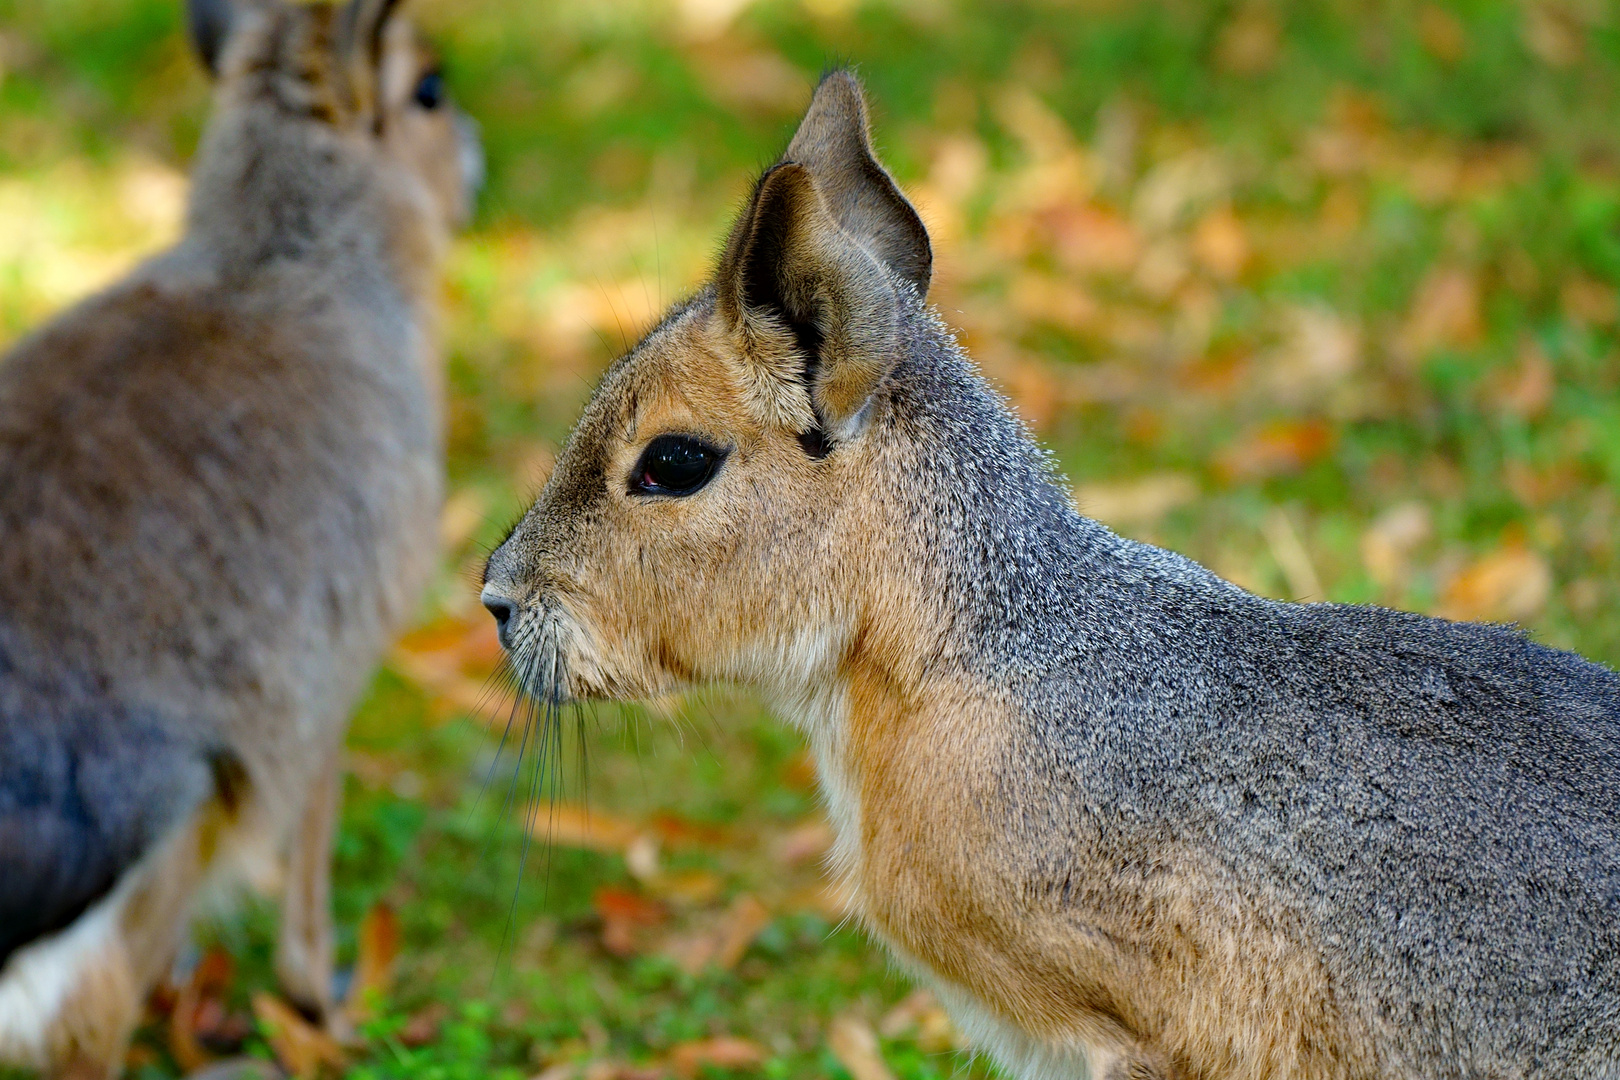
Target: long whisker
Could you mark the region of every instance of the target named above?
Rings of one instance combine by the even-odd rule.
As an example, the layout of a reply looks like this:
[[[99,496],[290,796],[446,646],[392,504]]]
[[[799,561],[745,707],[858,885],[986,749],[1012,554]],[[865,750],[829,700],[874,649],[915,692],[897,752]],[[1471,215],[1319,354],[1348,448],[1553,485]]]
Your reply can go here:
[[[516,674],[510,657],[503,655],[495,672],[486,680],[485,689],[481,691],[476,711],[481,711],[484,703],[489,695],[499,688],[498,679],[506,683],[506,689],[512,693],[512,699],[495,754],[483,779],[478,793],[469,809],[470,817],[481,805],[496,772],[510,736],[513,723],[516,719],[523,701],[521,681]]]

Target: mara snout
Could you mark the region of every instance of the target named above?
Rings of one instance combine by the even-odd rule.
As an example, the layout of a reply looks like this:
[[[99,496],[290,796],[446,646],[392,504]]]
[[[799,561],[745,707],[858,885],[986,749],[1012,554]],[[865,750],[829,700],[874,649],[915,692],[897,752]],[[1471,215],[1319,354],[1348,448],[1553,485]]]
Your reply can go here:
[[[333,1020],[328,874],[347,716],[373,665],[410,610],[433,562],[442,469],[434,311],[439,259],[470,206],[481,163],[471,126],[447,100],[439,68],[392,1],[191,0],[191,35],[215,82],[214,108],[194,170],[186,227],[179,244],[35,332],[0,362],[0,792],[0,1062],[55,1074],[116,1073],[148,987],[169,965],[202,885],[224,877],[280,878],[284,899],[276,968],[286,993],[302,1007]]]
[[[517,671],[541,698],[637,698],[718,680],[754,687],[808,738],[837,836],[834,860],[868,929],[948,1004],[962,1027],[1018,1077],[1187,1080],[1620,1077],[1620,676],[1505,627],[1454,623],[1365,606],[1283,604],[1254,596],[1175,553],[1123,539],[1076,513],[1051,465],[927,303],[932,253],[922,222],[872,152],[860,86],[842,71],[823,80],[784,155],[758,179],[709,284],[673,310],[605,374],[536,502],[488,561],[484,594]]]

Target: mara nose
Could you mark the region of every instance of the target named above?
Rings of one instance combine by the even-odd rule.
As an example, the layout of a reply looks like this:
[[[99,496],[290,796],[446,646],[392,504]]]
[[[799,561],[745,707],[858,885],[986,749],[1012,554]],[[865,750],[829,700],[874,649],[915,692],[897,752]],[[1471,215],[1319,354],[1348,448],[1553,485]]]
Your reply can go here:
[[[481,593],[482,603],[495,619],[499,641],[504,648],[510,649],[509,630],[512,619],[518,609],[516,603],[486,584]]]

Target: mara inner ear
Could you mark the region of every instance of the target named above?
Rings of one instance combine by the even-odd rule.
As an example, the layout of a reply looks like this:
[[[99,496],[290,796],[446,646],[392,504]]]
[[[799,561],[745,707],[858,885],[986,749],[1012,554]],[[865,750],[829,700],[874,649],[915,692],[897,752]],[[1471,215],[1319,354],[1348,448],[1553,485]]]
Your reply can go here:
[[[192,44],[204,66],[211,76],[218,76],[221,56],[231,31],[235,13],[233,0],[187,0],[188,28]]]
[[[782,160],[806,165],[838,225],[901,279],[910,283],[921,296],[927,294],[931,278],[932,256],[930,238],[919,216],[872,151],[866,105],[859,82],[850,72],[841,70],[828,73],[819,84],[810,105]]]
[[[792,162],[774,166],[763,175],[729,239],[717,282],[717,310],[739,335],[746,361],[764,376],[768,396],[779,399],[767,407],[770,421],[793,425],[808,453],[824,457],[833,443],[854,433],[868,399],[893,362],[898,339],[898,298],[891,280],[878,261],[837,223],[806,166]],[[807,389],[812,416],[803,416],[803,389]],[[798,393],[798,408],[778,400]]]

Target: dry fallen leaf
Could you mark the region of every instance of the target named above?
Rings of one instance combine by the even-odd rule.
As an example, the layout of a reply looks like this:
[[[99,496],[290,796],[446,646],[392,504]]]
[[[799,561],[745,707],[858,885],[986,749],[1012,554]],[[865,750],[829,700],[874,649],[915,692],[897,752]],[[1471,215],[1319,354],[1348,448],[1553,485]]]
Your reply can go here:
[[[1427,4],[1421,11],[1418,24],[1419,38],[1426,51],[1444,63],[1455,63],[1466,53],[1467,39],[1465,29],[1456,16],[1437,4]]]
[[[481,611],[464,619],[444,618],[414,630],[398,642],[392,655],[393,666],[454,713],[479,717],[490,723],[504,723],[513,715],[512,698],[489,679],[504,655],[491,620]]]
[[[1428,539],[1432,532],[1431,514],[1425,504],[1413,501],[1396,505],[1383,512],[1362,535],[1360,547],[1364,565],[1373,581],[1385,589],[1397,588],[1404,583],[1409,571],[1409,559],[1414,550]]]
[[[602,922],[601,938],[604,949],[620,957],[632,955],[640,950],[643,944],[643,931],[659,926],[668,919],[668,911],[662,904],[630,891],[612,887],[604,887],[596,891],[593,904]]]
[[[1016,276],[1008,285],[1008,301],[1013,311],[1030,322],[1046,323],[1072,333],[1083,331],[1095,323],[1099,312],[1099,305],[1083,288],[1073,281],[1027,271]]]
[[[306,1079],[315,1076],[325,1067],[335,1071],[343,1069],[345,1062],[343,1051],[333,1038],[304,1019],[302,1015],[280,999],[260,991],[252,996],[252,1008],[279,1063],[293,1076]]]
[[[728,109],[768,114],[801,108],[811,81],[782,55],[768,49],[740,48],[721,39],[708,44],[696,52],[692,69],[711,98]]]
[[[715,957],[715,964],[723,970],[730,970],[739,962],[756,937],[771,922],[771,914],[764,904],[750,894],[741,894],[733,901],[723,925],[723,932]]]
[[[678,1044],[671,1049],[668,1058],[671,1070],[682,1079],[697,1076],[705,1066],[723,1069],[750,1069],[759,1067],[768,1056],[763,1047],[749,1040],[731,1036],[720,1036]]]
[[[798,826],[781,836],[774,845],[773,852],[777,860],[786,865],[793,866],[821,857],[831,848],[834,838],[830,825],[824,820],[817,819]]]
[[[1192,238],[1192,250],[1195,257],[1211,274],[1224,281],[1235,280],[1241,273],[1249,261],[1250,247],[1246,230],[1229,205],[1224,205],[1207,213],[1196,225]]]
[[[1099,275],[1114,275],[1126,273],[1134,267],[1141,254],[1141,240],[1134,225],[1126,219],[1107,209],[1091,204],[1062,205],[1041,215],[1037,227],[1040,234],[1051,238],[1054,253],[1061,264],[1072,272]]]
[[[932,993],[925,989],[917,989],[893,1007],[880,1021],[877,1031],[886,1039],[910,1038],[926,1053],[942,1053],[965,1045],[957,1033],[946,1012]]]
[[[452,493],[446,498],[440,517],[440,542],[443,550],[454,551],[468,541],[483,522],[487,511],[487,499],[475,488],[463,488]]]
[[[399,1032],[398,1037],[402,1045],[412,1048],[423,1046],[437,1040],[443,1021],[450,1016],[450,1008],[442,1002],[432,1002],[410,1016]]]
[[[719,875],[705,870],[689,870],[680,872],[660,874],[655,884],[658,894],[679,904],[688,906],[704,904],[714,900],[721,892],[725,883]]]
[[[1282,400],[1308,400],[1311,392],[1335,385],[1353,373],[1360,359],[1361,348],[1360,333],[1353,323],[1324,304],[1299,304],[1286,309],[1281,319],[1283,334],[1278,347],[1265,354],[1266,382]]]
[[[1323,422],[1318,420],[1273,422],[1243,436],[1218,454],[1214,464],[1217,473],[1228,482],[1258,479],[1297,472],[1326,455],[1333,445],[1333,429]]]
[[[1613,325],[1620,316],[1620,297],[1612,286],[1584,275],[1572,275],[1563,282],[1560,291],[1561,306],[1566,316],[1577,323],[1604,326]]]
[[[1521,546],[1508,545],[1473,562],[1451,579],[1443,592],[1439,614],[1446,618],[1468,621],[1516,621],[1531,618],[1541,610],[1551,592],[1553,579],[1550,567],[1540,555]]]
[[[1075,501],[1081,513],[1105,524],[1121,528],[1154,526],[1167,514],[1196,500],[1199,494],[1198,485],[1192,477],[1179,473],[1159,473],[1124,482],[1081,485],[1074,490]]]
[[[397,916],[390,905],[380,901],[372,906],[363,919],[358,930],[358,952],[351,989],[345,1008],[352,1023],[357,1024],[369,1019],[374,1005],[387,996],[391,989],[394,969],[400,947],[400,928]]]
[[[1585,49],[1585,31],[1576,15],[1561,5],[1545,2],[1524,3],[1523,40],[1531,53],[1550,66],[1559,68],[1571,66],[1581,60]]]
[[[212,1062],[215,1056],[204,1047],[198,1037],[199,1030],[207,1027],[202,1014],[204,1007],[210,1003],[217,1005],[217,996],[229,986],[234,974],[234,965],[229,954],[215,947],[209,950],[196,965],[186,983],[181,987],[169,1016],[168,1029],[168,1043],[171,1054],[184,1071],[193,1072]]]
[[[827,1045],[833,1054],[855,1080],[893,1080],[893,1076],[883,1059],[877,1037],[866,1021],[852,1014],[846,1014],[834,1019],[827,1030]]]
[[[1535,342],[1529,340],[1519,351],[1518,364],[1488,380],[1484,388],[1487,404],[1502,414],[1522,419],[1533,419],[1543,413],[1551,403],[1556,387],[1556,380],[1552,366],[1545,353]]]
[[[735,18],[751,4],[753,0],[680,0],[677,6],[685,33],[694,38],[711,38],[723,32]]]
[[[1418,358],[1438,348],[1463,347],[1477,342],[1484,332],[1478,284],[1467,271],[1453,267],[1439,267],[1429,273],[1421,285],[1400,335],[1399,346],[1409,357]]]
[[[739,962],[754,939],[770,923],[770,912],[757,898],[744,893],[735,899],[726,912],[703,928],[691,933],[676,935],[665,943],[664,952],[689,974],[695,975],[711,965],[721,970],[730,970]]]
[[[531,832],[536,838],[561,847],[574,847],[597,851],[620,852],[627,850],[646,830],[631,821],[577,804],[541,802],[532,806],[524,813]]]
[[[1216,42],[1216,59],[1221,70],[1235,75],[1252,76],[1264,73],[1273,65],[1279,46],[1281,31],[1275,16],[1267,5],[1249,4],[1238,10],[1221,30]]]

